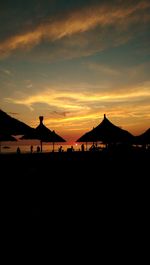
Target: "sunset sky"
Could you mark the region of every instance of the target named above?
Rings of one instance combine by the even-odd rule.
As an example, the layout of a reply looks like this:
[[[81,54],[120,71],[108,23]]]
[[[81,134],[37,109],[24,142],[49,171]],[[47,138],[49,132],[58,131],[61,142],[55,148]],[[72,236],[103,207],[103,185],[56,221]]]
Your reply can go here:
[[[0,0],[0,108],[12,116],[34,127],[39,124],[38,115],[44,115],[44,123],[49,129],[54,130],[67,140],[75,140],[83,134],[99,124],[102,120],[105,112],[110,121],[136,135],[141,133],[150,127],[150,0],[126,0],[99,1],[92,0]]]

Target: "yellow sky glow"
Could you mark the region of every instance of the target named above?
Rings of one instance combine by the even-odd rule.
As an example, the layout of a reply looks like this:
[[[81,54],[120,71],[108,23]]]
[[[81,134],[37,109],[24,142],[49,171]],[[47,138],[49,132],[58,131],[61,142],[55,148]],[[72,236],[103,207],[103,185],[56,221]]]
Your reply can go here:
[[[47,89],[41,93],[37,93],[31,96],[25,96],[21,98],[10,98],[4,99],[10,102],[16,104],[20,104],[24,105],[32,110],[34,109],[34,104],[42,103],[57,108],[61,111],[66,112],[66,115],[56,115],[53,113],[45,117],[45,124],[51,128],[54,128],[62,131],[66,131],[71,129],[76,130],[83,131],[87,128],[91,129],[91,125],[96,126],[100,121],[100,109],[103,114],[106,112],[109,113],[111,118],[116,117],[120,120],[124,120],[123,127],[127,128],[127,126],[132,127],[132,124],[128,124],[128,121],[125,119],[129,116],[132,121],[136,117],[141,117],[145,114],[145,122],[147,118],[147,124],[150,117],[150,106],[145,104],[140,106],[137,104],[138,100],[145,99],[150,97],[150,91],[147,83],[135,88],[129,88],[120,92],[116,91],[105,94],[106,93],[96,93],[96,94],[88,92],[85,93],[69,91],[57,91],[53,89]],[[90,104],[97,105],[101,108],[96,109],[90,106]],[[114,108],[113,103],[114,105],[117,101],[118,105]],[[104,104],[109,101],[109,107]],[[37,125],[34,120],[33,125],[35,126]],[[121,104],[124,102],[124,105]]]
[[[83,106],[82,108],[82,101],[87,103],[92,102],[102,102],[107,100],[112,102],[117,101],[122,101],[126,100],[128,101],[133,100],[137,100],[137,98],[148,97],[150,97],[150,91],[149,86],[139,86],[138,88],[134,88],[126,90],[120,91],[109,92],[109,94],[104,92],[100,93],[101,92],[94,93],[96,94],[89,92],[80,93],[82,92],[62,91],[54,91],[50,89],[41,92],[31,96],[26,96],[21,99],[10,98],[6,98],[5,100],[13,102],[12,103],[25,105],[29,107],[34,104],[37,103],[45,103],[49,105],[58,106],[60,107],[58,108],[73,109],[81,109],[85,107]],[[73,99],[72,103],[69,102]]]

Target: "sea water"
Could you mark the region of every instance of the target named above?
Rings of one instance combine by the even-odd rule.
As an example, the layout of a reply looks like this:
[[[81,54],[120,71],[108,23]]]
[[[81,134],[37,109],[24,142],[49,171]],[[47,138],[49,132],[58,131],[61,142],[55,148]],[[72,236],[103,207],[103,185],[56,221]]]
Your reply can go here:
[[[5,142],[1,143],[0,153],[16,153],[18,146],[20,149],[21,153],[30,153],[31,151],[31,144],[33,147],[33,152],[37,152],[37,147],[39,146],[40,148],[40,142],[37,141],[33,142],[35,141],[28,143],[22,143],[18,141],[16,142]],[[70,142],[72,143],[55,143],[54,146],[50,143],[43,143],[42,146],[42,151],[45,152],[52,152],[54,147],[54,151],[57,152],[58,152],[60,146],[62,146],[62,150],[65,151],[67,151],[68,148],[72,148],[70,147],[73,146],[74,151],[80,151],[81,149],[81,144],[83,143],[74,143]],[[89,150],[91,144],[84,144],[85,150]]]

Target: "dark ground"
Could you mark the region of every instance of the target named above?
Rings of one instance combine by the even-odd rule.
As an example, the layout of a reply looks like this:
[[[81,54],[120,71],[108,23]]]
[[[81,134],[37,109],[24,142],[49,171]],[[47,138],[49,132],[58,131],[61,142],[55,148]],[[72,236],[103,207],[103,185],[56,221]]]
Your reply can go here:
[[[56,153],[34,154],[10,154],[0,155],[0,166],[1,170],[0,174],[1,190],[1,216],[8,218],[27,218],[27,220],[48,217],[56,223],[60,220],[66,222],[73,220],[76,222],[87,219],[95,222],[99,217],[108,222],[109,219],[113,220],[117,216],[118,220],[124,219],[128,222],[129,218],[135,213],[140,216],[148,213],[147,208],[149,205],[149,180],[150,150],[126,150],[122,151],[118,150],[105,151],[92,153],[90,152]]]

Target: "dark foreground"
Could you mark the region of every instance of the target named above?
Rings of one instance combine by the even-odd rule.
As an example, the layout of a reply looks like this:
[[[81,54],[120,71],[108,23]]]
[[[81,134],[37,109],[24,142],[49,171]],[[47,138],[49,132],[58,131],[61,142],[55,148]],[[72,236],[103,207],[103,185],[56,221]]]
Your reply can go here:
[[[76,220],[76,222],[84,216],[88,219],[93,218],[96,220],[99,215],[106,217],[107,220],[117,214],[119,218],[125,218],[135,212],[145,212],[149,199],[149,180],[150,150],[126,150],[122,151],[118,150],[116,151],[105,151],[93,153],[88,152],[60,153],[30,154],[14,154],[0,155],[0,166],[1,170],[0,174],[1,186],[1,200],[2,204],[1,211],[2,216],[8,218],[40,218],[49,217],[55,222],[62,220]]]

